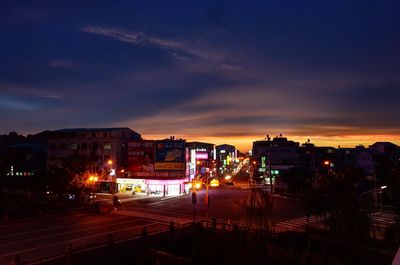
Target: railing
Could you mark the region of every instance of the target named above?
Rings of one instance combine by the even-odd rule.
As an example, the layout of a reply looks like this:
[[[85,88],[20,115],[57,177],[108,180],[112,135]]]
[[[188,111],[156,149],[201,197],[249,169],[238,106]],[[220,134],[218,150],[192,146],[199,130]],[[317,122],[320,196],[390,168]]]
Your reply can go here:
[[[35,260],[20,262],[19,259],[21,257],[16,256],[15,264],[20,265],[30,265],[48,263],[70,257],[74,255],[91,251],[98,249],[105,248],[111,245],[116,245],[149,237],[163,234],[163,233],[167,234],[173,232],[179,233],[180,230],[193,226],[193,222],[182,225],[176,225],[172,222],[169,227],[157,229],[152,229],[148,231],[146,225],[141,232],[124,238],[115,239],[112,233],[108,234],[107,239],[106,239],[100,243],[92,243],[83,247],[75,248],[70,244],[68,244],[66,249],[64,252],[45,257]],[[258,232],[263,231],[272,233],[276,233],[288,231],[287,229],[283,229],[277,226],[273,225],[269,231],[250,227],[237,223],[233,223],[229,220],[226,222],[217,222],[217,220],[211,218],[211,220],[199,220],[196,224],[204,228],[215,232],[218,231],[241,231]],[[322,217],[319,221],[324,219]]]
[[[184,225],[173,226],[173,228],[169,227],[158,229],[153,229],[147,232],[147,228],[145,225],[140,233],[127,237],[114,240],[112,233],[109,234],[107,240],[100,243],[92,243],[88,245],[79,248],[75,248],[69,243],[65,252],[49,256],[34,260],[20,262],[20,256],[16,255],[14,265],[31,265],[47,263],[53,261],[59,260],[74,255],[91,251],[98,249],[104,248],[111,245],[117,245],[125,242],[138,240],[144,238],[151,236],[159,235],[163,233],[168,233],[172,231],[170,229],[177,230],[190,227],[193,224],[191,223]]]

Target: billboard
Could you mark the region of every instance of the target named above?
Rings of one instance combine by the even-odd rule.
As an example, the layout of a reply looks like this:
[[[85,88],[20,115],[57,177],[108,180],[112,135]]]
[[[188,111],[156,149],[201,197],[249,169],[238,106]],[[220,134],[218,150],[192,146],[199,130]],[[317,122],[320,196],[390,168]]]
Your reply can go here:
[[[129,170],[134,173],[143,173],[139,175],[151,176],[150,172],[155,172],[154,163],[155,142],[151,140],[142,140],[140,141],[135,141],[129,142],[128,147],[128,154]]]
[[[186,161],[185,157],[186,153],[185,152],[185,140],[161,140],[155,142],[155,170],[168,171],[185,171],[185,165]]]

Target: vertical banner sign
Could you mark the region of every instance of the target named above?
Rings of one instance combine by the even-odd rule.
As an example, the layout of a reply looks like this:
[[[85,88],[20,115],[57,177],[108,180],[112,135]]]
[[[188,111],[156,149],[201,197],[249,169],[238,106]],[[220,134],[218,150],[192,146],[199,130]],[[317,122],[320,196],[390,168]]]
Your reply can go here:
[[[196,172],[196,150],[194,149],[191,150],[190,159],[190,177],[192,180],[195,176]]]

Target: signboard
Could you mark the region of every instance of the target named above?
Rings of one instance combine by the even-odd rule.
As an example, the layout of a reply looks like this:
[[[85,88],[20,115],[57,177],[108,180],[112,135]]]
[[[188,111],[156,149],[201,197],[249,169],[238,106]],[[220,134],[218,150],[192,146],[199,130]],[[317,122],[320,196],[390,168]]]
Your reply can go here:
[[[155,170],[170,171],[185,171],[185,140],[162,140],[160,141],[156,141],[155,156]]]
[[[196,153],[196,159],[201,160],[207,160],[208,158],[208,153],[200,152],[201,153],[197,152]]]
[[[263,156],[261,158],[261,166],[262,168],[266,168],[266,162],[265,164],[266,160],[266,158],[267,157]]]
[[[135,173],[139,172],[144,173],[149,173],[146,175],[151,175],[150,173],[155,170],[154,165],[154,158],[155,142],[151,140],[143,140],[139,141],[133,141],[128,143],[128,159],[129,167],[130,171]]]

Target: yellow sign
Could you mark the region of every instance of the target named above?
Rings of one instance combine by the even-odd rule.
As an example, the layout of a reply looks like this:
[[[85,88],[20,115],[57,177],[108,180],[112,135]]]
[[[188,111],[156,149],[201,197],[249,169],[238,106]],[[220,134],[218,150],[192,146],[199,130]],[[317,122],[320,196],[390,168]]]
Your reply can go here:
[[[220,185],[219,180],[215,179],[213,179],[212,181],[211,179],[210,186],[213,187],[218,187]]]
[[[185,169],[185,163],[172,163],[174,162],[168,163],[169,162],[165,163],[165,162],[163,163],[155,163],[155,170],[167,170],[180,171],[184,171]]]

